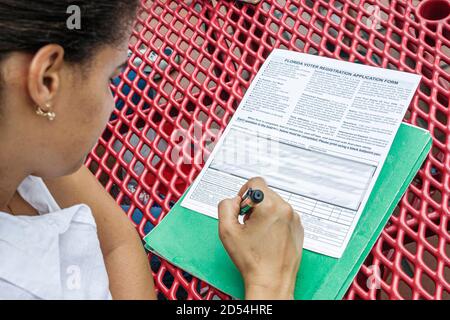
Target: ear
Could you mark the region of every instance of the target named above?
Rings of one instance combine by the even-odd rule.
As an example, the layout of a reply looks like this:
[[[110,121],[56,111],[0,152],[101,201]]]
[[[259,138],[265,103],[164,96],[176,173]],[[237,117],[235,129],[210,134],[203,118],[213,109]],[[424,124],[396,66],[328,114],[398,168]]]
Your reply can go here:
[[[27,84],[30,97],[36,106],[38,106],[47,111],[47,105],[51,105],[60,88],[61,76],[61,72],[64,62],[64,49],[59,45],[51,44],[43,47],[36,53],[32,59],[29,67]]]

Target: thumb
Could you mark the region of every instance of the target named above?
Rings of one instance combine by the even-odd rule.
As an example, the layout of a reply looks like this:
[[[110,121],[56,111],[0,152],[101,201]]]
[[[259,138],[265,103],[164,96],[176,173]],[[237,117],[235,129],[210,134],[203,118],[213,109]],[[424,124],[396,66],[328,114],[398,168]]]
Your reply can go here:
[[[218,206],[219,228],[219,233],[222,234],[226,233],[231,232],[237,228],[242,227],[238,220],[239,215],[241,198],[240,196],[236,196],[235,198],[222,200]]]

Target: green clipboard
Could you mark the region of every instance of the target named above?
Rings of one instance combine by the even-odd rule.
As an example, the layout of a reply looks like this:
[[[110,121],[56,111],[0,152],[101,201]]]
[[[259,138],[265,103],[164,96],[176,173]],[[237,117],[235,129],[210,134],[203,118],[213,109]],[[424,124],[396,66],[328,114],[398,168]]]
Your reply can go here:
[[[384,227],[397,204],[426,158],[432,144],[430,132],[403,123],[398,131],[385,163],[350,241],[343,255],[339,260],[307,250],[303,251],[302,261],[296,282],[295,299],[341,299],[344,295]],[[158,226],[144,238],[146,248],[164,259],[231,296],[240,299],[244,299],[244,287],[242,277],[223,247],[218,236],[218,221],[214,219],[180,206],[183,196]]]

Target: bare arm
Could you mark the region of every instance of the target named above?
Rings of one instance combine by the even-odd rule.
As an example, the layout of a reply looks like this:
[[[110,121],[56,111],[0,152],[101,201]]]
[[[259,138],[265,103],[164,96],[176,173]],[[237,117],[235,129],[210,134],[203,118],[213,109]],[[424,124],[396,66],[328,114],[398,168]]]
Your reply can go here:
[[[99,239],[109,278],[111,292],[114,299],[156,299],[153,281],[148,261],[139,236],[134,227],[118,205],[87,168],[83,166],[79,171],[69,176],[44,181],[60,207],[67,207],[82,203],[87,204],[92,210],[97,226]]]

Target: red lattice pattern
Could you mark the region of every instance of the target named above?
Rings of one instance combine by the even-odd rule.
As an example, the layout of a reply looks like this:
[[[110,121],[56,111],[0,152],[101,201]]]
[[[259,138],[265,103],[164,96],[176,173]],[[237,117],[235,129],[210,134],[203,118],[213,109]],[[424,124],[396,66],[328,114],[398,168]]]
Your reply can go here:
[[[256,73],[273,48],[283,48],[376,66],[423,74],[423,79],[405,118],[406,122],[428,129],[433,137],[433,148],[427,160],[409,188],[347,293],[347,299],[450,299],[450,245],[449,224],[450,164],[448,135],[450,72],[450,0],[403,1],[395,0],[316,0],[284,0],[262,1],[257,5],[243,4],[238,1],[143,1],[130,44],[131,53],[129,66],[112,88],[116,98],[117,107],[103,135],[87,160],[87,164],[104,186],[127,211],[142,236],[161,220],[200,171],[203,163],[178,164],[171,161],[170,152],[178,141],[170,138],[175,129],[187,131],[194,144],[209,152],[202,137],[194,134],[194,127],[201,126],[203,135],[214,135],[214,129],[224,129]],[[157,257],[149,256],[160,298],[212,299],[228,297]],[[374,274],[374,266],[379,268],[382,277],[380,289],[368,289],[366,282]]]

